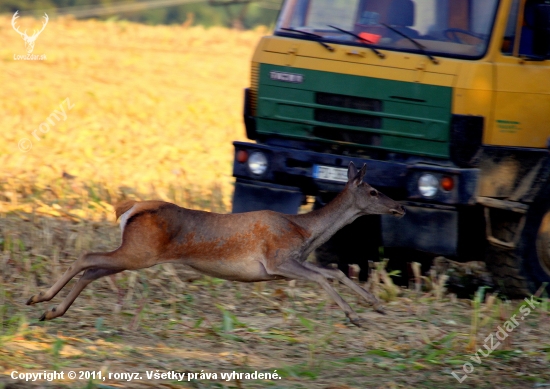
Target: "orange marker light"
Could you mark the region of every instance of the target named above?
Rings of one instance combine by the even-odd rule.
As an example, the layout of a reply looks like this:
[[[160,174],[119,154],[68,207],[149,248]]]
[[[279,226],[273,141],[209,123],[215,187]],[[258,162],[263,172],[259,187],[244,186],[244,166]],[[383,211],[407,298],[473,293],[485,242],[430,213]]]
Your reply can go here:
[[[365,32],[362,32],[358,35],[366,41],[368,42],[366,43],[376,44],[378,43],[382,36],[377,34],[369,33]]]
[[[239,163],[243,163],[247,161],[248,159],[248,155],[247,151],[243,150],[239,150],[236,155],[236,159]]]
[[[454,187],[454,182],[453,178],[448,176],[444,176],[440,181],[442,189],[443,189],[446,191],[451,191]]]

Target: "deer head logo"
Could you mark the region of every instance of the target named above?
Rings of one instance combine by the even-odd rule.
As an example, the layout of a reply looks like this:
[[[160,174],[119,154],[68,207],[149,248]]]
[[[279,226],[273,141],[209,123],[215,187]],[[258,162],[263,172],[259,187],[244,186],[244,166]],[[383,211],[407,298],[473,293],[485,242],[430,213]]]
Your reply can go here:
[[[17,33],[22,37],[25,43],[25,47],[28,54],[32,53],[34,49],[35,42],[40,33],[43,31],[48,22],[49,18],[47,14],[45,13],[43,25],[41,29],[38,31],[35,30],[33,34],[30,36],[27,35],[26,30],[22,33],[16,25],[16,19],[19,18],[18,13],[20,11],[16,11],[12,18],[11,22],[12,26]]]

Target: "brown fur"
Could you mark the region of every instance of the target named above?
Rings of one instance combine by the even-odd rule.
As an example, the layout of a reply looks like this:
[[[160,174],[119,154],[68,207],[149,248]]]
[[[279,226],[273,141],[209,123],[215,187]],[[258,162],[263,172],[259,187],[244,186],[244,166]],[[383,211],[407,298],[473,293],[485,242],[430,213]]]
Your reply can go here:
[[[115,205],[115,208],[116,220],[118,220],[120,216],[130,209],[137,201],[135,200],[125,200],[121,202],[120,202]]]

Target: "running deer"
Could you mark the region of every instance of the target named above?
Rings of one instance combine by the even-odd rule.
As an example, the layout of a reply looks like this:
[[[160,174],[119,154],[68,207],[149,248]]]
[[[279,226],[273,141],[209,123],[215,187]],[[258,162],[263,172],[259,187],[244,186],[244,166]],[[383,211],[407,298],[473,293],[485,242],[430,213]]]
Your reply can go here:
[[[57,282],[47,291],[33,296],[27,301],[28,305],[51,300],[78,272],[85,271],[60,305],[46,312],[39,320],[49,320],[63,315],[86,286],[98,278],[127,270],[143,269],[162,263],[178,262],[189,266],[200,273],[232,281],[253,282],[283,279],[297,279],[316,281],[341,308],[352,323],[360,327],[361,319],[333,288],[326,278],[337,279],[360,295],[379,312],[383,313],[377,298],[348,278],[341,270],[321,268],[306,261],[309,254],[326,241],[337,231],[360,216],[372,214],[389,214],[400,217],[405,213],[401,205],[378,191],[363,181],[366,171],[366,165],[358,172],[354,164],[350,163],[348,170],[348,181],[343,191],[332,201],[323,208],[300,215],[290,215],[269,211],[260,211],[237,214],[219,214],[187,209],[162,201],[126,201],[118,204],[115,208],[122,232],[122,242],[120,247],[112,252],[83,254],[74,262]]]

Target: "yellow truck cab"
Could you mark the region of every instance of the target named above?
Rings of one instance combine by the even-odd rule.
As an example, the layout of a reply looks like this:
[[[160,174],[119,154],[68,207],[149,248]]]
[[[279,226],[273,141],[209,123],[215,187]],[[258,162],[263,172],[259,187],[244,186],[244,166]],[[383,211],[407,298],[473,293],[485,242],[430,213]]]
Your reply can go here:
[[[363,217],[341,231],[316,253],[322,263],[337,257],[343,270],[347,263],[358,263],[366,271],[366,261],[378,258],[378,246],[440,255],[462,261],[485,260],[499,290],[511,297],[531,293],[550,280],[550,0],[285,0],[273,35],[261,39],[252,60],[251,85],[245,92],[245,127],[250,142],[235,142],[233,213],[264,209],[295,213],[308,195],[315,198],[315,208],[323,205],[344,187],[348,162],[368,166],[367,182],[404,205],[408,214],[401,219],[371,216]]]

